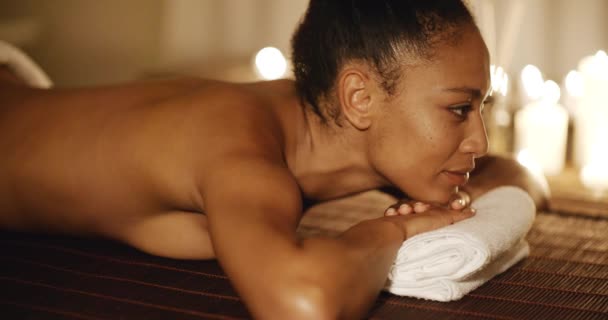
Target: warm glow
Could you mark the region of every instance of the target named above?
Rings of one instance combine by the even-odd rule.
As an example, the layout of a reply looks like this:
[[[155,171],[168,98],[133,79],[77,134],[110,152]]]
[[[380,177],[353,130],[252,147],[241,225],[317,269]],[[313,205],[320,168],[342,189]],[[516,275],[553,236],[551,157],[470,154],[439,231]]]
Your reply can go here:
[[[558,84],[553,81],[549,80],[544,83],[543,88],[542,100],[545,104],[550,105],[552,106],[557,104],[559,100],[561,95],[561,91]]]
[[[593,154],[598,150],[608,150],[608,128],[605,123],[608,118],[608,54],[601,50],[593,55],[587,56],[580,61],[578,70],[583,80],[583,95],[576,102],[575,132],[574,155],[575,163],[581,168],[589,164],[593,161],[600,161]]]
[[[567,75],[565,79],[565,84],[566,90],[569,96],[574,97],[581,97],[584,92],[584,85],[583,78],[579,72],[575,70],[571,70]]]
[[[258,73],[263,79],[269,80],[273,80],[278,79],[284,76],[287,70],[287,62],[284,56],[281,51],[276,48],[272,47],[267,47],[262,49],[256,54],[255,61],[255,66]]]
[[[527,149],[523,149],[518,153],[517,158],[517,160],[521,165],[525,167],[532,172],[534,172],[538,171],[542,172],[542,169],[536,160],[535,160]]]
[[[509,76],[505,73],[503,77],[503,81],[501,86],[500,91],[503,96],[506,96],[508,92],[509,86]]]
[[[589,164],[583,167],[580,174],[580,178],[584,186],[592,190],[596,191],[600,191],[608,190],[608,168],[605,164],[605,161],[597,161],[596,162],[594,158]]]
[[[541,97],[543,93],[544,82],[542,74],[540,70],[536,66],[528,65],[524,67],[521,73],[521,80],[525,91],[528,97],[532,99],[537,99]]]
[[[560,90],[558,85],[553,81],[546,81],[542,87],[542,99],[530,103],[517,112],[515,120],[515,142],[516,150],[522,150],[518,157],[521,163],[532,171],[537,166],[542,169],[543,173],[549,175],[557,175],[563,170],[565,159],[567,141],[568,121],[568,115],[566,110],[558,103],[560,96]],[[528,149],[524,153],[523,149]]]
[[[503,108],[501,108],[496,110],[495,115],[495,120],[498,126],[506,127],[510,126],[511,122],[511,116],[509,112]]]
[[[608,78],[608,55],[604,50],[600,50],[594,55],[583,58],[579,64],[579,70],[585,74],[592,75],[596,77],[605,79]]]
[[[492,89],[495,93],[499,91],[502,79],[502,75],[504,74],[504,70],[501,66],[497,67],[495,65],[491,65],[490,68],[491,81]]]
[[[544,177],[543,169],[536,159],[535,159],[527,149],[522,149],[517,156],[517,161],[529,171],[534,178],[548,194],[549,192],[549,188],[548,183],[545,176]]]
[[[490,66],[491,79],[492,89],[495,94],[500,94],[504,96],[507,94],[509,78],[502,67],[493,65]]]
[[[596,69],[596,72],[604,77],[608,76],[608,56],[606,52],[601,50],[599,51],[598,51],[594,57],[594,65]]]

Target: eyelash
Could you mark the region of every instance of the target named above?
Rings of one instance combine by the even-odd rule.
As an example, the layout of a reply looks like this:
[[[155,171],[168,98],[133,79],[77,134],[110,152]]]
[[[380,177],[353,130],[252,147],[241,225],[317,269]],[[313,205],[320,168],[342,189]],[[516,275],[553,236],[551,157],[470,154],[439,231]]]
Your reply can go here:
[[[470,103],[465,105],[461,105],[448,108],[451,112],[461,119],[466,119],[468,114],[472,111],[473,107]],[[492,105],[494,101],[493,97],[489,97],[482,103],[482,107],[485,106]],[[485,109],[486,108],[482,108],[482,113]],[[460,113],[457,111],[461,111]]]
[[[466,119],[468,113],[472,111],[472,105],[468,104],[464,105],[461,105],[453,107],[450,107],[449,110],[458,117],[462,119]]]

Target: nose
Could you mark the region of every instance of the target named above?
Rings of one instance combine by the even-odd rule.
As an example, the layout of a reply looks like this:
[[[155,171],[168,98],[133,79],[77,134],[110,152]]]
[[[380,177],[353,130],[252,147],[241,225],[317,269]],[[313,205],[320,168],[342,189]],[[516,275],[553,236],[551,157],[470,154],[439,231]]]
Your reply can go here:
[[[467,128],[465,137],[460,146],[461,152],[469,154],[472,154],[474,158],[484,157],[488,152],[489,144],[485,126],[481,112],[473,114],[470,120],[469,125]]]

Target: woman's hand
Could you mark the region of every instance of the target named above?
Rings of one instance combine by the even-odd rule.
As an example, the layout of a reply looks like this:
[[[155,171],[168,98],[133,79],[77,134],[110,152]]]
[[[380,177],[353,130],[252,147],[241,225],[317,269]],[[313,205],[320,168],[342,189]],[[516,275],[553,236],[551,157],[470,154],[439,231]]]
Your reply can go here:
[[[409,199],[404,199],[389,207],[385,212],[385,217],[393,220],[403,232],[403,239],[405,240],[417,234],[440,228],[471,217],[475,215],[476,210],[470,207],[471,197],[465,192],[460,191],[453,196],[447,206],[439,206],[425,203]]]
[[[430,231],[444,227],[474,216],[476,213],[475,209],[468,207],[460,210],[456,210],[448,207],[431,206],[426,211],[418,213],[412,210],[412,212],[408,214],[399,214],[383,217],[396,225],[402,233],[403,241],[416,235],[421,233]]]
[[[425,212],[432,208],[443,208],[441,207],[422,202],[409,199],[402,199],[385,210],[385,216],[405,215]],[[452,198],[449,202],[448,208],[454,210],[463,210],[469,207],[471,202],[471,198],[469,194],[463,191],[458,191]],[[471,207],[470,209],[474,211]]]

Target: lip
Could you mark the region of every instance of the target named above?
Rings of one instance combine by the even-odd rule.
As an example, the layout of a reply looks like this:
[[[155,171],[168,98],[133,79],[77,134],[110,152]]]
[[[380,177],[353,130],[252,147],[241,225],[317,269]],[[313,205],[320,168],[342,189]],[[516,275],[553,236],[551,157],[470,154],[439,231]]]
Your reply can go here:
[[[456,186],[463,186],[468,182],[469,178],[469,171],[447,171],[447,170],[442,172],[446,178],[447,178],[450,183]]]

